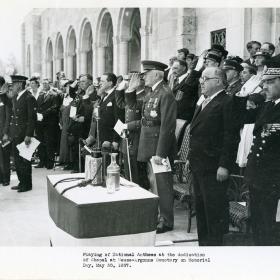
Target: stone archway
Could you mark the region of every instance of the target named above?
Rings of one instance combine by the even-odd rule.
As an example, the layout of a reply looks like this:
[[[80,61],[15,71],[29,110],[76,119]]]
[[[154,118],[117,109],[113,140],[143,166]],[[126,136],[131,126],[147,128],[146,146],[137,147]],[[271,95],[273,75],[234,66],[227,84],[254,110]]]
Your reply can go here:
[[[31,56],[30,45],[27,46],[26,62],[26,75],[29,77],[31,77]]]
[[[92,35],[92,30],[90,22],[87,20],[85,20],[82,26],[81,32],[81,36],[80,45],[81,45],[80,52],[80,73],[83,74],[91,74],[92,76],[93,70],[93,57],[92,44],[93,40]]]
[[[46,53],[46,77],[52,81],[53,81],[54,74],[53,67],[53,45],[51,40],[49,38],[47,42]]]
[[[120,65],[119,69],[120,74],[126,74],[130,71],[136,71],[134,70],[140,71],[141,61],[141,37],[140,33],[141,23],[140,11],[139,8],[124,8],[126,9],[121,9],[119,19],[118,29],[119,33],[119,49]]]
[[[98,76],[105,72],[113,72],[113,27],[111,14],[107,11],[109,10],[104,9],[101,13],[99,17],[97,28],[97,41],[96,39],[97,45],[96,43],[97,49],[97,63],[98,67],[96,72]]]
[[[63,71],[64,71],[64,51],[63,40],[61,34],[59,33],[57,37],[56,44],[56,72]]]
[[[66,75],[69,79],[73,80],[77,78],[77,54],[76,49],[77,47],[75,30],[71,27],[70,27],[67,35],[66,50],[67,48],[66,59]]]

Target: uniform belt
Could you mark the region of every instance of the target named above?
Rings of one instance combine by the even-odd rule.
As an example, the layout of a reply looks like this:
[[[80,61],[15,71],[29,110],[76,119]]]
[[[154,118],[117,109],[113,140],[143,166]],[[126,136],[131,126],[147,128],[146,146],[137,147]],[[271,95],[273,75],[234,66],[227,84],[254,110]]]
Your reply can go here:
[[[142,126],[151,127],[160,126],[161,123],[160,120],[150,120],[142,119]]]

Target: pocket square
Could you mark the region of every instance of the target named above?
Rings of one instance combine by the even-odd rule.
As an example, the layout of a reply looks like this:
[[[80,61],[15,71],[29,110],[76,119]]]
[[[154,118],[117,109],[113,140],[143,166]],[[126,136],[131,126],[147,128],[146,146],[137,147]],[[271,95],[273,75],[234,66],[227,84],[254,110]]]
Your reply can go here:
[[[4,106],[4,103],[2,102],[0,102],[0,106]]]
[[[112,106],[113,105],[112,102],[110,102],[106,105],[108,106]]]

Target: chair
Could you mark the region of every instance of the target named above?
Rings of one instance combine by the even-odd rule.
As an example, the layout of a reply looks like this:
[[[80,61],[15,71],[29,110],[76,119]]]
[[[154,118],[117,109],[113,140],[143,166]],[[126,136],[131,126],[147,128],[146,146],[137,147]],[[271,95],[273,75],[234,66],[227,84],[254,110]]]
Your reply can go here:
[[[178,199],[181,204],[186,208],[187,214],[187,232],[189,233],[191,229],[191,220],[194,215],[194,207],[193,186],[192,175],[189,169],[188,165],[186,165],[187,161],[187,157],[189,148],[189,139],[190,125],[188,125],[185,130],[183,139],[182,144],[178,153],[179,157],[178,159],[174,161],[174,168],[175,172],[173,182],[174,195],[176,199]]]
[[[250,229],[250,225],[249,200],[249,191],[247,186],[244,182],[244,177],[239,175],[230,175],[230,181],[228,190],[229,206],[229,215],[230,223],[235,227],[237,227],[240,233],[249,233]]]

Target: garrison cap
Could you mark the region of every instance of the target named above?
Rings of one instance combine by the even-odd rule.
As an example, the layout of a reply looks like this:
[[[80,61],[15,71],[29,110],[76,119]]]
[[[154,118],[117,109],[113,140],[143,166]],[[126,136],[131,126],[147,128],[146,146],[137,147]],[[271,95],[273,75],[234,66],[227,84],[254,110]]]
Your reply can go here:
[[[230,57],[224,61],[223,69],[226,70],[236,70],[237,72],[241,72],[243,70],[243,66],[241,64],[243,60],[238,56],[234,56],[236,57]]]
[[[147,60],[143,60],[145,61],[141,61],[143,68],[143,72],[140,73],[144,73],[150,70],[154,70],[163,71],[167,68],[169,67],[165,64],[157,61]]]

